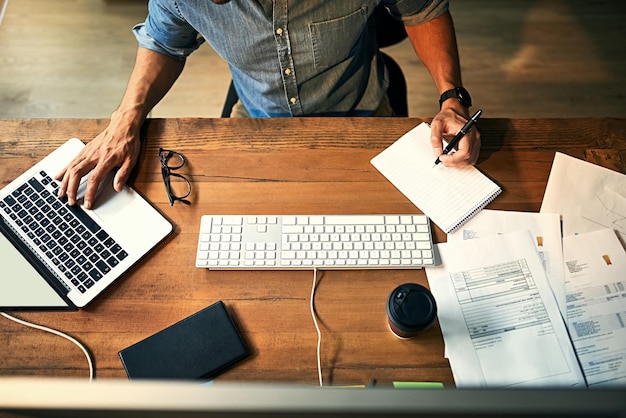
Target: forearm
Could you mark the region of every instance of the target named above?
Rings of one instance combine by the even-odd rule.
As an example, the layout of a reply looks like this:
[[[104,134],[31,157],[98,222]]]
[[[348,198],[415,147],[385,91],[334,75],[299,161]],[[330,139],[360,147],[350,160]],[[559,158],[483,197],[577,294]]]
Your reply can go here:
[[[120,105],[112,114],[109,125],[98,135],[64,168],[55,177],[62,182],[59,188],[59,197],[67,194],[69,205],[75,204],[78,189],[83,176],[91,171],[84,197],[84,206],[90,209],[100,183],[111,170],[118,169],[114,179],[114,187],[117,192],[121,190],[138,158],[141,146],[139,139],[141,127],[151,109],[156,105],[169,90],[182,71],[185,62],[175,60],[164,55],[141,48],[138,49],[136,62]]]
[[[455,32],[453,22],[450,13],[448,12],[428,22],[415,26],[405,26],[406,30],[416,54],[429,72],[440,94],[445,91],[462,85],[460,66]]]
[[[429,72],[440,94],[453,88],[462,86],[461,72],[455,32],[451,14],[447,12],[437,18],[416,26],[405,26],[408,35],[416,53]],[[471,129],[461,140],[457,146],[457,152],[441,156],[443,148],[442,140],[445,136],[449,138],[457,133],[466,122],[469,116],[468,108],[463,105],[460,100],[449,99],[444,101],[440,112],[435,115],[431,122],[431,142],[434,157],[439,158],[445,166],[460,166],[477,163],[481,144],[480,133],[475,129]]]
[[[159,53],[139,47],[138,49],[134,68],[131,74],[125,93],[119,106],[112,115],[112,121],[126,124],[129,130],[138,131],[152,109],[165,96],[179,76],[184,66],[184,61],[179,61]]]

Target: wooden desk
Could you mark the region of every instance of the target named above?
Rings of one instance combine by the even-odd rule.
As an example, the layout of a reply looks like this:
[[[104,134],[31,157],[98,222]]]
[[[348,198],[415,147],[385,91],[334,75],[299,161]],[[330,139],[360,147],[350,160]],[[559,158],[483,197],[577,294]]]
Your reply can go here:
[[[415,207],[369,164],[370,159],[422,120],[416,119],[354,119],[297,119],[283,120],[179,119],[147,121],[144,131],[145,143],[133,185],[176,224],[175,234],[84,311],[67,313],[18,313],[19,317],[62,330],[82,341],[93,354],[98,378],[126,378],[117,351],[221,299],[232,312],[254,355],[219,378],[225,380],[317,383],[316,356],[317,335],[308,309],[313,275],[310,271],[210,271],[193,267],[200,216],[205,213],[301,214],[306,213],[420,213]],[[364,384],[373,378],[379,380],[439,381],[454,385],[438,324],[411,341],[396,339],[386,327],[385,298],[395,286],[409,281],[428,285],[424,271],[368,271],[327,271],[320,274],[315,302],[322,332],[322,365],[325,384]],[[626,173],[626,119],[520,120],[484,119],[478,123],[484,138],[479,168],[502,186],[504,191],[489,207],[496,210],[539,211],[555,150]],[[0,376],[19,375],[87,377],[87,366],[83,354],[75,346],[61,338],[24,327],[0,318]],[[1,187],[73,135],[88,141],[105,127],[107,120],[4,120],[0,122],[0,183]],[[192,206],[168,204],[157,159],[159,146],[184,153],[189,163],[181,170],[193,180]],[[435,241],[445,241],[445,233],[435,230]]]

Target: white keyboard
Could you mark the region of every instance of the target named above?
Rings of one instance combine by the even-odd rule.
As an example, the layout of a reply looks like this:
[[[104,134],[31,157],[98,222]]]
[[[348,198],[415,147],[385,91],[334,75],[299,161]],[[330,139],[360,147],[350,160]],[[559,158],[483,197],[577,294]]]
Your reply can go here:
[[[196,267],[214,269],[310,269],[315,268],[334,269],[411,269],[440,264],[434,250],[429,218],[424,215],[299,215],[295,216],[281,215],[202,215],[196,261]]]

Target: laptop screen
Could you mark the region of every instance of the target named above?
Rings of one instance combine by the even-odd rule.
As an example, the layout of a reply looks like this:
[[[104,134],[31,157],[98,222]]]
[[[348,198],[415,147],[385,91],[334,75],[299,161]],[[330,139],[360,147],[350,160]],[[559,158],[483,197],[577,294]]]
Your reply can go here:
[[[37,271],[19,252],[3,234],[0,234],[0,259],[2,262],[3,278],[0,282],[0,305],[3,309],[18,308],[39,308],[43,307],[58,308],[67,308],[69,306],[53,289],[47,282]]]

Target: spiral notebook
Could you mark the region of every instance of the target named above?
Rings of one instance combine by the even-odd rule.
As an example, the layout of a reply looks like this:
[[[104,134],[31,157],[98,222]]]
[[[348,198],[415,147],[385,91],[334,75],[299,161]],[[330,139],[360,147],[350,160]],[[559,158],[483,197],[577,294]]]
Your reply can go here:
[[[401,192],[440,228],[447,233],[453,232],[498,196],[502,190],[499,186],[473,166],[458,168],[445,167],[441,164],[435,166],[430,141],[430,126],[426,123],[421,123],[371,160],[372,165],[378,170]]]

